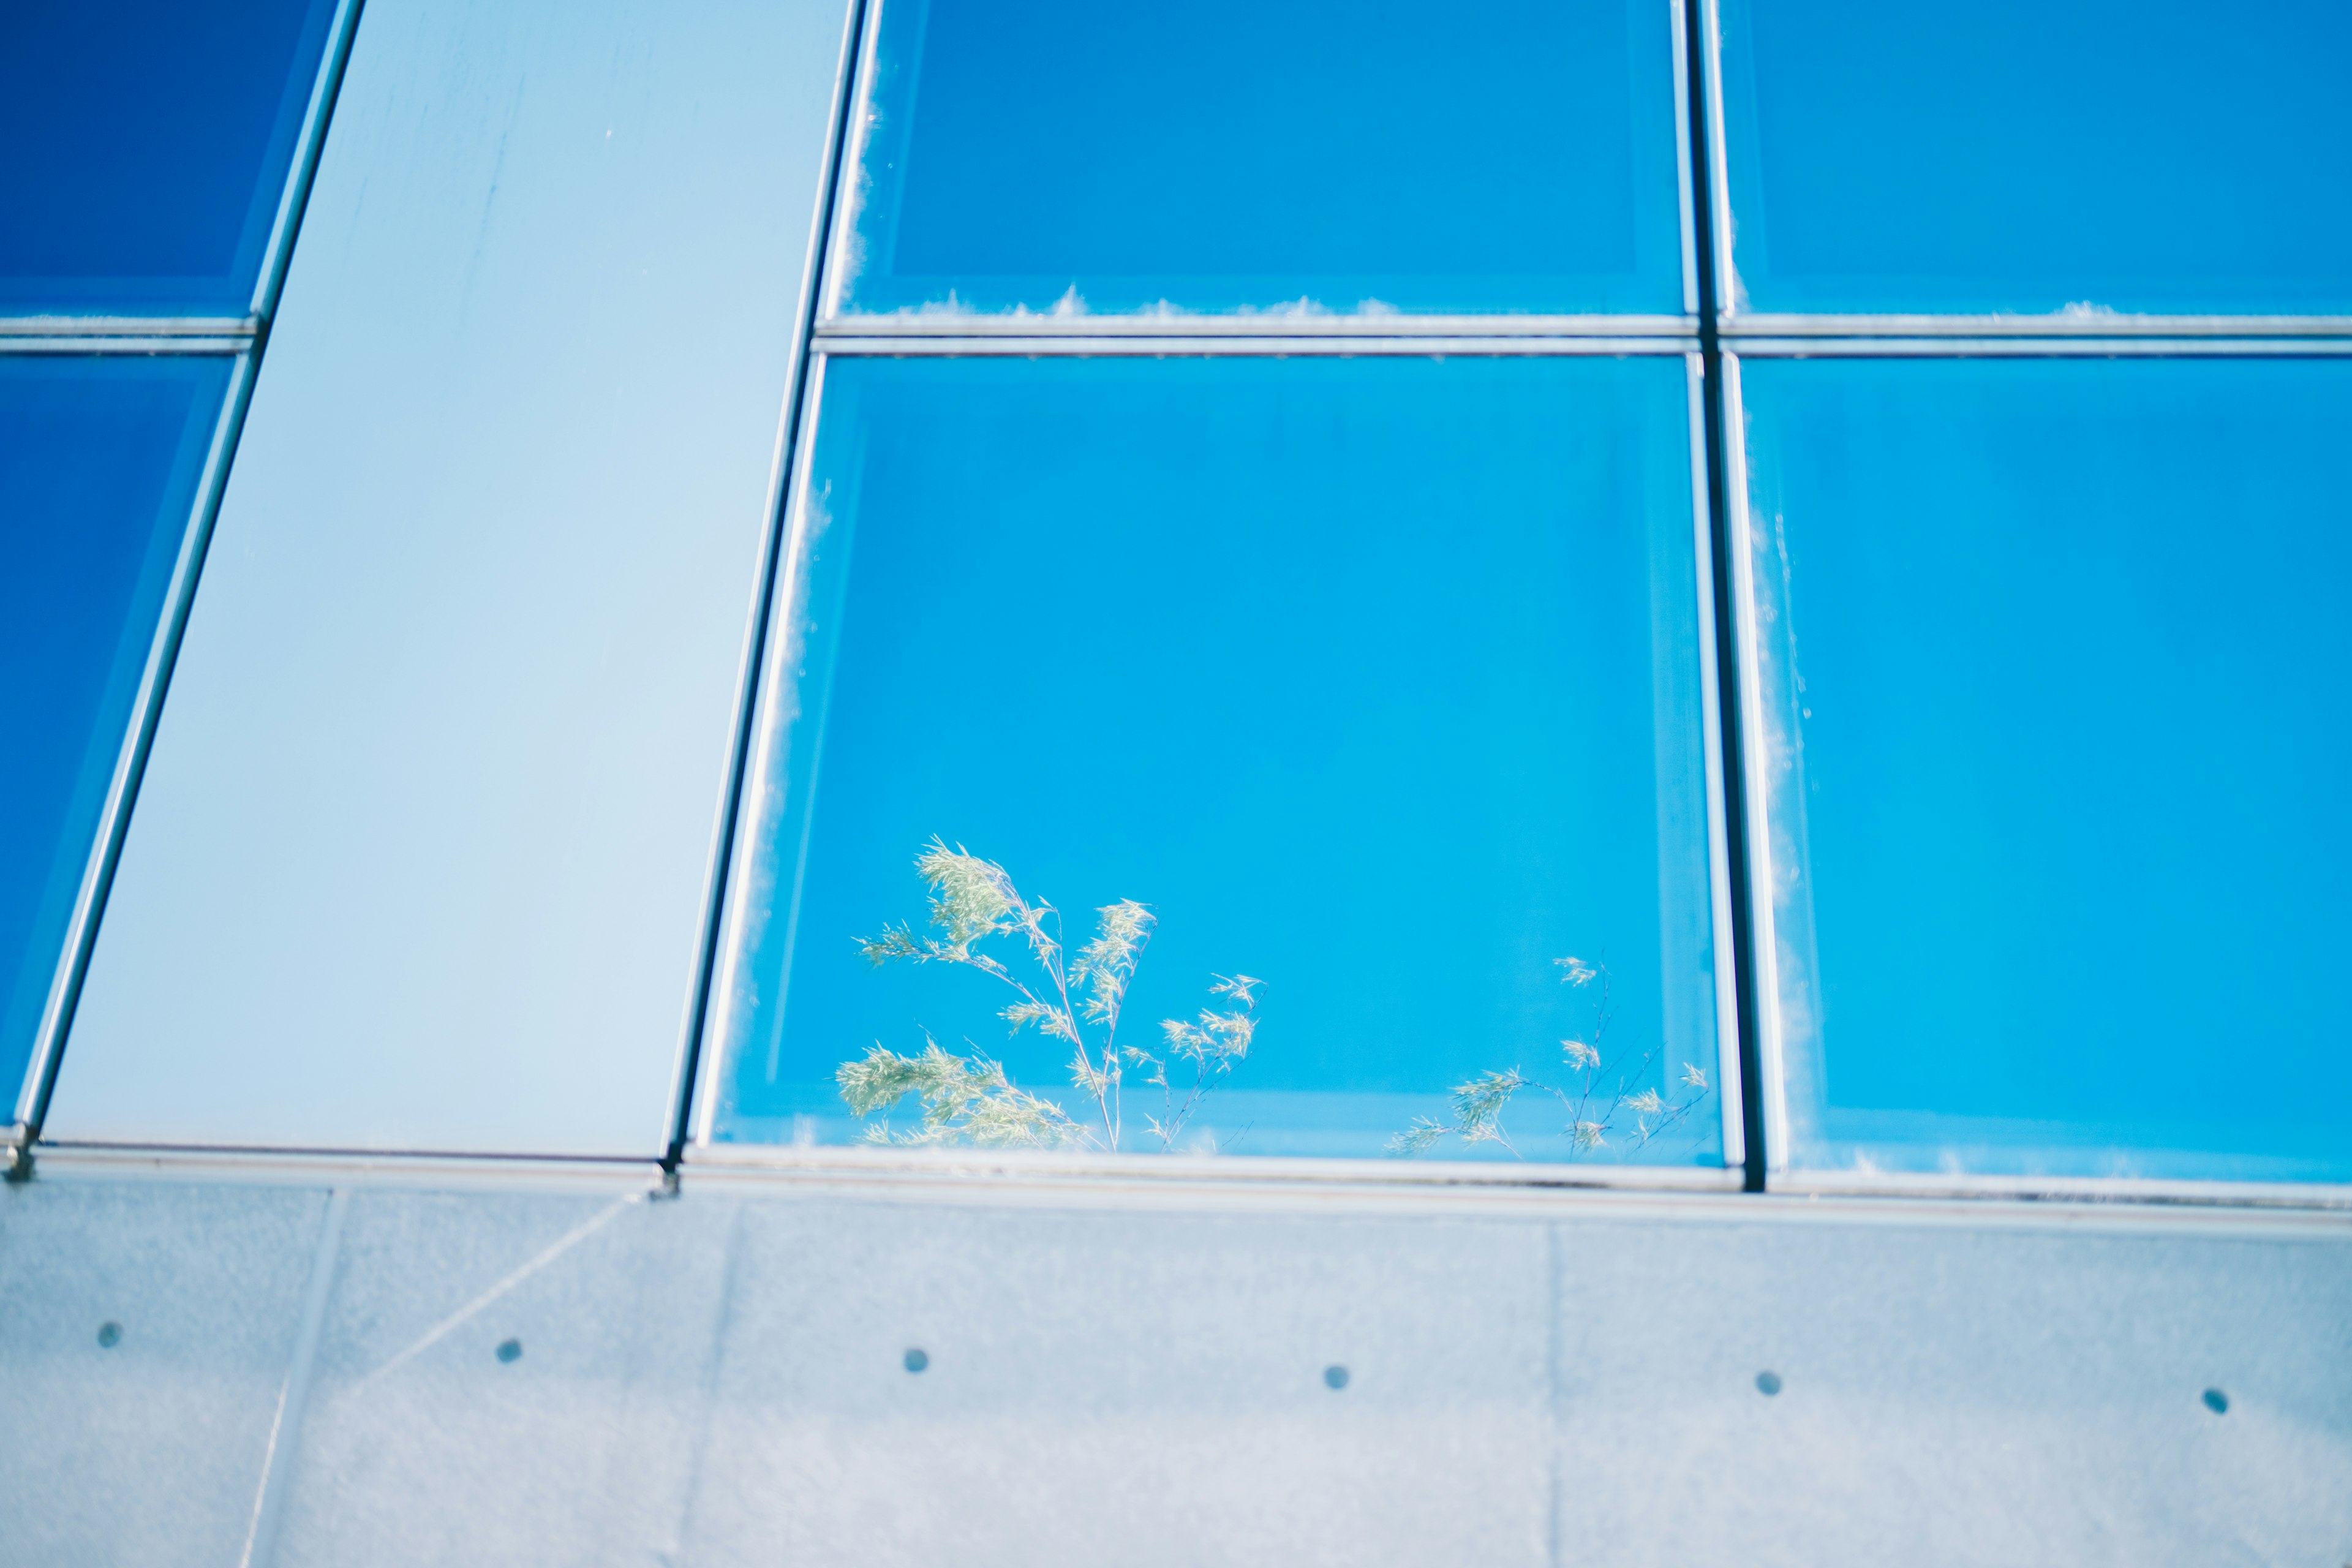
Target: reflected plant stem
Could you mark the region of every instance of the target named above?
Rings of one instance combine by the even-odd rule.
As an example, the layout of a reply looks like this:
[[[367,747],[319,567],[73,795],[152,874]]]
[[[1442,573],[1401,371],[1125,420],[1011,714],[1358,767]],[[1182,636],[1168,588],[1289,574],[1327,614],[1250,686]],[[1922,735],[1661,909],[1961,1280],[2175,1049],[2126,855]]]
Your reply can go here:
[[[1164,1019],[1161,1053],[1118,1044],[1124,996],[1156,921],[1147,906],[1127,900],[1099,909],[1097,935],[1068,962],[1059,911],[1048,902],[1025,900],[1003,868],[935,838],[917,857],[916,869],[930,890],[929,934],[919,935],[904,922],[860,942],[862,954],[877,967],[896,962],[951,963],[988,973],[1013,988],[1019,999],[998,1013],[1015,1035],[1027,1026],[1070,1043],[1072,1080],[1095,1101],[1101,1135],[1081,1128],[1055,1105],[1013,1087],[999,1064],[979,1054],[954,1057],[927,1037],[924,1052],[907,1058],[877,1043],[863,1059],[844,1063],[835,1075],[845,1100],[860,1119],[874,1117],[912,1094],[923,1109],[919,1131],[898,1136],[885,1121],[869,1126],[868,1141],[910,1144],[969,1142],[1016,1146],[1120,1149],[1123,1137],[1123,1082],[1126,1068],[1149,1068],[1147,1081],[1163,1089],[1163,1118],[1147,1118],[1162,1152],[1174,1152],[1176,1138],[1202,1100],[1245,1057],[1255,1032],[1255,978],[1217,976],[1210,990],[1227,1005],[1202,1009],[1196,1022]],[[993,955],[973,951],[979,941],[1018,932],[1048,984],[1050,1001]],[[1180,1108],[1167,1073],[1169,1058],[1191,1058],[1194,1080]],[[1102,1025],[1100,1047],[1089,1046],[1085,1025]]]
[[[1606,1147],[1621,1115],[1629,1110],[1635,1116],[1632,1147],[1637,1151],[1681,1122],[1712,1092],[1705,1068],[1685,1063],[1680,1086],[1694,1092],[1672,1100],[1649,1088],[1633,1091],[1629,1086],[1645,1079],[1662,1047],[1654,1046],[1629,1067],[1621,1060],[1612,1070],[1604,1061],[1602,1044],[1615,1017],[1611,979],[1605,964],[1591,964],[1572,956],[1554,961],[1566,985],[1593,993],[1589,1038],[1561,1040],[1563,1063],[1579,1075],[1573,1091],[1528,1077],[1518,1069],[1489,1071],[1452,1089],[1454,1117],[1450,1124],[1423,1117],[1388,1141],[1389,1154],[1415,1158],[1452,1136],[1466,1146],[1494,1142],[1517,1159],[1526,1158],[1504,1128],[1503,1115],[1521,1089],[1538,1089],[1557,1099],[1568,1114],[1567,1131],[1574,1155]],[[1604,1083],[1612,1085],[1597,1113],[1593,1104]]]

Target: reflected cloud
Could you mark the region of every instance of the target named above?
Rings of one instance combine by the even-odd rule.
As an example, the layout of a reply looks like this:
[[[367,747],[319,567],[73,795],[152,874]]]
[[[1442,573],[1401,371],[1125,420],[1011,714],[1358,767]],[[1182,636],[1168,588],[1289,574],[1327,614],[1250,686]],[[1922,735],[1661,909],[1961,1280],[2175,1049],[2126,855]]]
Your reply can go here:
[[[1336,310],[1309,296],[1266,305],[1243,304],[1227,310],[1205,310],[1183,307],[1164,297],[1134,310],[1095,311],[1074,281],[1050,306],[1036,310],[1024,302],[993,310],[975,307],[950,287],[945,297],[883,310],[845,310],[835,318],[840,321],[1014,321],[1082,319],[1165,321],[1228,318],[1283,321],[1402,318],[1409,313],[1392,303],[1370,295],[1345,310]],[[844,280],[854,275],[855,255]]]

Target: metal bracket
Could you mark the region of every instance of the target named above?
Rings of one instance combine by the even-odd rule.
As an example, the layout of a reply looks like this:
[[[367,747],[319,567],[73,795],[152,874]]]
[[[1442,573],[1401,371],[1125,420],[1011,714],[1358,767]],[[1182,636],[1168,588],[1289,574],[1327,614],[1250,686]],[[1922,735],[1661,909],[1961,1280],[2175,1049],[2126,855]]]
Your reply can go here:
[[[19,1121],[7,1128],[5,1142],[0,1142],[0,1178],[10,1185],[30,1181],[34,1173],[33,1129]]]

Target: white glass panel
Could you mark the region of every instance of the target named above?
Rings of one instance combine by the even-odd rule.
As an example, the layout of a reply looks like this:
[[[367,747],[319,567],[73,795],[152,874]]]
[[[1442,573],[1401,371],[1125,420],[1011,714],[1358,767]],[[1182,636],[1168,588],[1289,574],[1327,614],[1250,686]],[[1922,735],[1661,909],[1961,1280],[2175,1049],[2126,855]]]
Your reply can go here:
[[[372,0],[361,28],[48,1125],[59,1138],[590,1152],[657,1149],[700,931],[709,847],[731,745],[736,689],[844,23],[839,0],[698,6]]]

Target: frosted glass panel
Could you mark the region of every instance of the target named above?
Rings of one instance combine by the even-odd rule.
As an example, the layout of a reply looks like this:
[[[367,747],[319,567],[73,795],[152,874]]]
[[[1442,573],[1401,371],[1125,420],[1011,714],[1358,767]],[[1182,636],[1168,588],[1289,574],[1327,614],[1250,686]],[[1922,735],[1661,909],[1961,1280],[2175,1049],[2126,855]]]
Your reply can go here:
[[[721,1139],[910,1140],[1194,1152],[1715,1161],[1718,1146],[1705,771],[1685,365],[1660,361],[830,361],[782,648],[790,671],[760,771],[722,994]],[[1031,939],[1009,928],[970,947],[1002,975],[941,952],[961,928],[929,923],[930,898],[1053,903]],[[940,1121],[961,1085],[996,1097]]]

